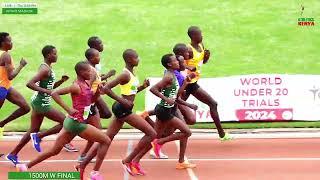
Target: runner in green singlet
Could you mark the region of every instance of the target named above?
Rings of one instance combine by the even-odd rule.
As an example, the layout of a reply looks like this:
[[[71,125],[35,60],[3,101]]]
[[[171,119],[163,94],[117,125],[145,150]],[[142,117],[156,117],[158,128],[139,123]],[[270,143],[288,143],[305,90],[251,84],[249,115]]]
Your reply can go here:
[[[62,125],[65,118],[65,115],[51,106],[51,93],[53,89],[59,86],[69,78],[66,76],[62,76],[61,80],[55,82],[55,74],[51,66],[51,65],[57,61],[57,51],[55,47],[51,45],[47,45],[42,49],[42,53],[44,58],[44,62],[40,65],[39,70],[35,76],[27,83],[27,87],[35,91],[36,91],[32,98],[31,103],[32,106],[31,123],[30,129],[24,135],[18,144],[11,153],[10,153],[5,157],[9,160],[15,165],[19,163],[17,155],[26,144],[32,139],[33,146],[38,152],[42,152],[41,151],[40,143],[42,138],[49,135],[58,133],[62,129]],[[60,123],[47,131],[43,132],[39,132],[42,123],[45,116],[49,119]]]

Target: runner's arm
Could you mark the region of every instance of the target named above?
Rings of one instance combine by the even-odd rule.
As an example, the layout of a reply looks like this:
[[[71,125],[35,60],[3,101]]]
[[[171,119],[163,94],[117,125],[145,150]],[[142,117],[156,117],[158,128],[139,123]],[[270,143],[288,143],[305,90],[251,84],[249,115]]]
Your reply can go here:
[[[71,86],[55,90],[51,93],[52,98],[65,110],[67,111],[69,115],[75,114],[76,110],[71,107],[70,107],[61,99],[60,95],[71,94],[79,94],[80,92],[81,91],[79,86],[74,84],[71,85]]]
[[[53,88],[54,89],[58,87],[70,78],[66,75],[63,75],[60,80],[55,82]]]
[[[189,77],[187,75],[187,77],[183,82],[182,86],[178,89],[177,97],[179,97],[183,95],[185,89],[188,84],[189,83],[185,80]]]
[[[113,69],[108,72],[109,73],[103,74],[101,75],[101,79],[102,81],[106,80],[111,77],[115,75],[116,71]]]
[[[7,71],[8,78],[9,80],[13,80],[19,73],[21,70],[27,63],[23,58],[21,59],[19,67],[15,69],[12,63],[11,59],[11,55],[7,53],[4,53],[3,55],[3,59],[5,64],[5,68]]]
[[[150,86],[150,82],[149,79],[145,79],[142,85],[137,88],[139,93],[141,91],[142,91],[149,86]]]
[[[206,64],[208,61],[210,57],[210,52],[207,48],[206,50],[203,43],[201,43],[204,50],[204,53],[203,64]]]
[[[150,90],[153,94],[157,96],[163,100],[169,103],[170,104],[174,104],[174,100],[168,98],[164,96],[161,92],[161,90],[171,84],[172,84],[173,80],[173,77],[169,76],[170,75],[165,75],[161,81],[160,81],[150,88]]]
[[[181,99],[181,97],[178,97],[176,100],[177,103],[188,107],[192,109],[197,110],[198,109],[197,105],[191,104]]]
[[[38,73],[26,84],[27,87],[35,91],[41,92],[44,93],[51,94],[51,90],[50,90],[43,88],[36,84],[36,83],[40,81],[48,78],[49,77],[49,73],[50,73],[49,69],[45,67],[40,67],[40,69]]]
[[[183,94],[186,87],[196,75],[193,73],[189,73],[191,74],[188,74],[183,82],[183,84],[179,89],[177,95],[177,97],[181,97]]]
[[[104,86],[101,89],[102,92],[106,94],[113,99],[122,104],[125,104],[126,102],[127,101],[123,98],[115,94],[112,90],[112,88],[113,88],[120,84],[122,85],[128,83],[130,80],[130,75],[127,73],[122,73],[113,80],[109,82]]]
[[[93,97],[93,102],[96,102],[99,98],[101,94],[103,86],[105,83],[100,83],[102,84],[99,84],[95,93]]]

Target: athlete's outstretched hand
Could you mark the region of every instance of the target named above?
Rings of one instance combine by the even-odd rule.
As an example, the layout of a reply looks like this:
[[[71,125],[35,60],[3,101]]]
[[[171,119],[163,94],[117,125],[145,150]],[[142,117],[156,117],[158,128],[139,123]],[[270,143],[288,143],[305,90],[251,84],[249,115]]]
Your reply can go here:
[[[107,74],[108,77],[114,76],[116,74],[116,70],[112,69],[113,70],[110,70]]]
[[[140,92],[149,86],[150,86],[150,82],[149,79],[145,79],[142,85],[141,85],[137,88],[138,92]]]
[[[23,68],[26,64],[27,66],[27,61],[23,58],[21,58],[20,63],[20,64]]]
[[[108,79],[109,78],[115,75],[116,74],[116,70],[112,69],[108,72],[109,73],[103,74],[101,76],[101,80],[103,81],[107,81]]]
[[[100,90],[103,90],[103,87],[107,85],[107,82],[102,82],[98,85],[101,85],[98,87],[102,89]]]
[[[196,74],[195,73],[191,73],[187,75],[186,80],[187,82],[191,82],[192,79],[196,77]]]
[[[146,88],[149,86],[150,86],[150,82],[149,79],[145,79],[143,83],[143,87]]]
[[[209,60],[210,56],[210,52],[207,48],[206,50],[205,48],[204,53],[203,63],[205,63]]]
[[[62,81],[64,82],[68,80],[70,78],[66,75],[63,75],[61,78]]]

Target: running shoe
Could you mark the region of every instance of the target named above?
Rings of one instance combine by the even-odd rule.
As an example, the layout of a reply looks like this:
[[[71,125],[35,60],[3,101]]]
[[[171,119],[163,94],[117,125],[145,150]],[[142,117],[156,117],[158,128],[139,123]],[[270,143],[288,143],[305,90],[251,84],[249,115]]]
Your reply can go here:
[[[157,158],[160,158],[160,155],[161,145],[157,143],[158,139],[154,139],[151,143],[151,144],[153,148],[153,150]]]
[[[162,152],[162,151],[160,148],[159,157],[157,157],[153,149],[154,148],[152,148],[149,153],[151,158],[154,159],[168,159],[168,156]]]
[[[138,175],[145,175],[146,173],[145,172],[141,167],[140,163],[134,162],[132,162],[132,170]]]
[[[66,150],[64,151],[71,152],[78,152],[79,150],[74,147],[73,144],[69,143],[67,144],[65,144],[63,148]]]
[[[178,162],[176,166],[176,169],[180,169],[195,168],[196,166],[196,164],[193,164],[187,161],[185,161],[181,163]]]
[[[92,171],[90,174],[90,180],[103,180],[103,178],[101,174],[97,171]]]
[[[82,162],[86,159],[86,155],[80,155],[78,158],[78,162],[81,163]],[[91,163],[95,163],[96,161],[96,159],[93,159],[89,162]]]
[[[128,172],[130,175],[134,176],[137,174],[135,173],[134,173],[131,161],[130,163],[125,163],[121,162],[122,165],[124,170]]]
[[[34,149],[38,152],[41,152],[41,148],[40,144],[41,140],[38,136],[38,133],[30,133],[30,135]]]
[[[220,139],[221,142],[223,142],[235,139],[231,136],[229,135],[231,134],[225,133],[225,136],[221,138]]]
[[[16,170],[19,172],[26,172],[28,169],[26,165],[27,164],[17,164],[16,166]]]
[[[11,161],[13,165],[16,166],[18,163],[19,165],[18,156],[16,155],[8,154],[6,157],[6,159],[10,161],[10,163]]]

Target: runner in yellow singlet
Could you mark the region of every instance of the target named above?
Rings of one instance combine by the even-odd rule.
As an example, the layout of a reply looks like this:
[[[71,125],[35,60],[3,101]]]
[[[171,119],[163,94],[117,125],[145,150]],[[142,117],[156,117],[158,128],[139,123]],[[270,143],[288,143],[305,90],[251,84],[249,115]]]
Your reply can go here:
[[[217,102],[203,89],[197,83],[201,75],[201,66],[207,63],[210,57],[210,51],[205,49],[202,40],[202,33],[199,27],[191,26],[188,30],[188,35],[192,42],[188,45],[190,49],[190,53],[191,57],[184,63],[186,63],[187,73],[195,72],[196,77],[192,79],[191,83],[187,85],[185,94],[184,98],[186,101],[191,94],[197,99],[205,104],[209,106],[211,116],[215,124],[219,134],[220,140],[224,141],[232,139],[228,133],[225,133],[221,125],[220,119],[217,108]]]

